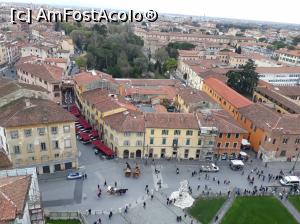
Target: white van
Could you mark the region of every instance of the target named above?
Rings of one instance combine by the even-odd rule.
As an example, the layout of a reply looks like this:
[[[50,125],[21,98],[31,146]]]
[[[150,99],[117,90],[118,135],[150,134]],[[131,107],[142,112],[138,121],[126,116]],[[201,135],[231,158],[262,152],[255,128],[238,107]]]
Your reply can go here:
[[[281,180],[280,178],[280,183],[285,186],[289,186],[298,185],[300,184],[300,180],[299,177],[295,176],[284,176]]]
[[[240,160],[231,160],[230,162],[230,166],[232,170],[242,170],[244,166],[244,163]]]

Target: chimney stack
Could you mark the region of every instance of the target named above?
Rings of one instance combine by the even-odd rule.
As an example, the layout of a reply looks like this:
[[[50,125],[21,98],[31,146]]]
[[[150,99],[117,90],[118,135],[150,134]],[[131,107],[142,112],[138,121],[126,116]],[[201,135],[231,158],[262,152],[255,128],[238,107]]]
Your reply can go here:
[[[26,108],[31,107],[31,104],[30,99],[25,99],[25,106]]]

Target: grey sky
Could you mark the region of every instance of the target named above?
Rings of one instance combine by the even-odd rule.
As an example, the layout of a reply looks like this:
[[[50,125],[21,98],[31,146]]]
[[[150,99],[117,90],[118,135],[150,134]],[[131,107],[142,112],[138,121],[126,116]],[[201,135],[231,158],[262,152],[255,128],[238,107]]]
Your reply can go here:
[[[31,0],[13,0],[16,2],[38,3],[45,4],[49,3],[57,5],[84,6],[89,7],[123,9],[130,9],[144,11],[151,9],[156,10],[157,12],[181,14],[218,17],[257,20],[280,22],[295,23],[300,24],[300,0],[287,0],[283,1],[271,0],[147,0],[149,1],[141,0],[109,0],[105,1],[97,0]]]

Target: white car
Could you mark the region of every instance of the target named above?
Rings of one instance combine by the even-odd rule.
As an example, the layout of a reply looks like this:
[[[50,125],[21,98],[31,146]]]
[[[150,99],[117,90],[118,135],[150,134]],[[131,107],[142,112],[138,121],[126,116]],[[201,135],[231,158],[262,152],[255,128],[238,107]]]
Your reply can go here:
[[[200,167],[200,171],[205,172],[217,172],[219,171],[219,167],[217,166],[213,163],[212,163],[208,165],[201,165]]]
[[[81,179],[83,176],[83,174],[79,172],[72,172],[68,174],[67,179],[70,180],[77,179]]]

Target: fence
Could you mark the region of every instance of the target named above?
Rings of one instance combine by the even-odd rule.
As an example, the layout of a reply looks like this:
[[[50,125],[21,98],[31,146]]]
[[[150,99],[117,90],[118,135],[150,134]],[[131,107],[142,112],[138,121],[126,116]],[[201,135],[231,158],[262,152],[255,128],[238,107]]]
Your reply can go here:
[[[45,216],[51,220],[65,220],[76,219],[80,221],[81,223],[82,224],[88,224],[84,216],[81,212],[49,212],[45,213]]]

